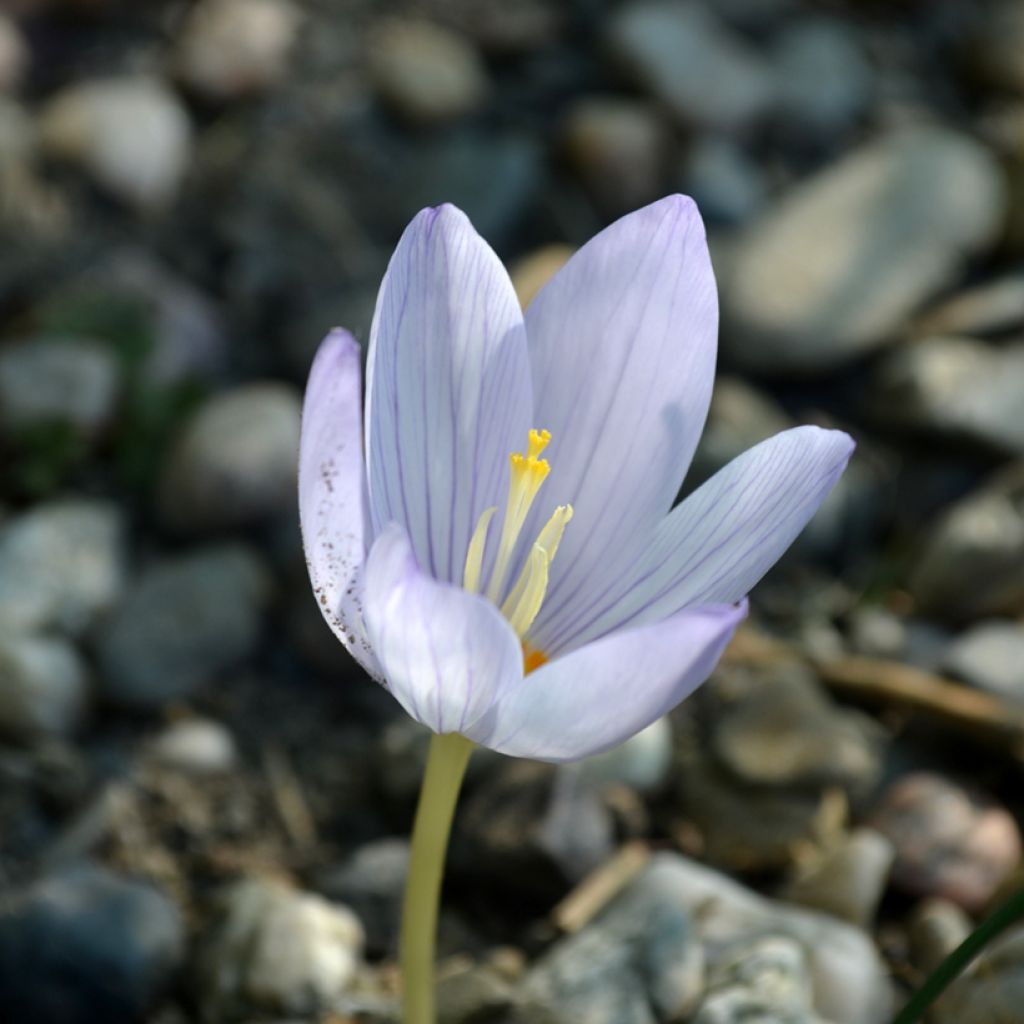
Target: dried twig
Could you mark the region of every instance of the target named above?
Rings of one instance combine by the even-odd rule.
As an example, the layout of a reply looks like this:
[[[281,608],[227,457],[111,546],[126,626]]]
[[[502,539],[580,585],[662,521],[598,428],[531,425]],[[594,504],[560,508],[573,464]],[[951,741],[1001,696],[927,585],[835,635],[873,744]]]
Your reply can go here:
[[[638,841],[625,844],[616,854],[593,871],[554,907],[552,914],[553,923],[563,932],[574,933],[580,930],[608,905],[640,872],[649,860],[650,852],[647,844]]]

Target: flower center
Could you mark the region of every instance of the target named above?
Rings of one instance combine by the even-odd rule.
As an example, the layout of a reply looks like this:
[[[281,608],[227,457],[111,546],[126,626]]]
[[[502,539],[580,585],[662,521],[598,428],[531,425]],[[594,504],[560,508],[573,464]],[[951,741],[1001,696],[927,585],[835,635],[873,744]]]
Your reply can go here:
[[[570,505],[558,506],[535,540],[513,585],[506,589],[506,583],[517,542],[537,493],[550,471],[549,462],[539,457],[551,440],[548,431],[530,430],[526,455],[512,452],[510,486],[494,565],[486,585],[486,597],[499,607],[522,641],[539,612],[547,589],[549,568],[573,511]],[[468,548],[464,573],[464,588],[473,593],[481,592],[484,554],[490,526],[498,508],[492,506],[484,510],[479,519]],[[524,669],[528,672],[546,662],[545,655],[524,646]]]

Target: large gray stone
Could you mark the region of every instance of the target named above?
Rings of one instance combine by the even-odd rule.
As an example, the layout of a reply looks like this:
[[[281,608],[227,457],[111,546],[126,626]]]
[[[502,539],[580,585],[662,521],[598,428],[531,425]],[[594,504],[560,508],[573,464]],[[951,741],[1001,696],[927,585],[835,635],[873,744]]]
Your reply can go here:
[[[262,610],[269,597],[270,586],[267,572],[260,560],[242,546],[226,545],[197,552],[153,566],[134,584],[98,636],[100,693],[111,702],[130,708],[153,709],[173,700],[185,699],[222,671],[252,652],[260,639]]]
[[[1005,189],[999,169],[988,152],[971,139],[935,127],[916,127],[886,136],[855,150],[814,177],[795,185],[791,192],[746,230],[721,281],[725,317],[723,343],[730,357],[743,366],[763,372],[824,372],[845,364],[891,339],[914,309],[957,276],[969,258],[993,242],[1002,222]]]
[[[821,1017],[836,1024],[882,1024],[890,1019],[892,996],[888,973],[869,935],[855,927],[824,914],[765,899],[730,878],[677,854],[658,854],[636,884],[650,901],[667,914],[670,908],[692,913],[709,963],[716,964],[742,941],[748,942],[763,936],[786,936],[796,941],[805,952],[811,982],[813,1007]]]
[[[585,930],[556,944],[528,974],[523,985],[523,998],[553,1011],[562,1024],[648,1024],[681,1017],[693,1007],[703,987],[704,958],[692,909],[675,900],[666,902],[659,891],[641,878]]]
[[[142,1021],[169,983],[183,956],[184,927],[176,908],[151,886],[119,877],[101,868],[78,867],[40,882],[10,898],[0,910],[0,1020],[38,1024],[94,1024],[98,1021],[132,1024]]]

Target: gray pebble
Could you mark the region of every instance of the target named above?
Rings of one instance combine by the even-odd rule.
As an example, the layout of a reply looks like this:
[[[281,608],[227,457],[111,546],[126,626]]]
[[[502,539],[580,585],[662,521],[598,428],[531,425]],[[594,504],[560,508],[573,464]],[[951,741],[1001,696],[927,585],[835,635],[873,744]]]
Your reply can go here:
[[[200,94],[216,100],[231,100],[262,93],[281,83],[287,73],[292,49],[301,21],[299,10],[288,0],[204,0],[191,9],[177,36],[172,62],[175,73],[186,86]]]
[[[153,740],[148,749],[149,757],[162,766],[195,775],[219,774],[230,770],[236,762],[237,752],[232,734],[220,723],[207,719],[191,718],[178,721],[170,726]]]
[[[713,749],[720,760],[742,780],[759,784],[798,786],[837,784],[853,792],[863,792],[876,781],[881,769],[879,736],[868,719],[857,713],[836,706],[810,673],[791,665],[764,678],[742,698],[723,708],[713,734]]]
[[[665,0],[639,0],[620,9],[610,20],[605,38],[612,60],[622,73],[666,106],[685,125],[727,131],[747,128],[765,114],[773,102],[776,84],[769,65],[704,7],[693,4],[680,4]]]
[[[71,425],[81,437],[88,439],[100,432],[114,417],[120,382],[119,366],[109,346],[87,339],[40,336],[0,348],[0,427],[8,432],[54,422],[63,422]]]
[[[562,145],[566,158],[588,192],[602,211],[611,216],[617,216],[645,205],[664,193],[670,140],[668,129],[656,108],[645,102],[612,96],[590,96],[577,101],[567,112],[562,129]]]
[[[767,183],[760,169],[733,140],[713,135],[705,135],[695,140],[682,161],[679,174],[682,191],[692,196],[697,203],[703,217],[708,223],[735,226],[748,221],[761,210],[767,197]],[[721,383],[720,377],[716,382],[716,393]]]
[[[986,446],[998,454],[1024,456],[1024,417],[1020,416],[1021,398],[1024,393],[1024,343],[998,346],[967,338],[939,337],[922,340],[895,350],[884,360],[877,371],[873,403],[880,420],[924,434],[958,440],[967,440]]]
[[[889,839],[872,829],[860,828],[844,838],[838,846],[826,852],[819,861],[808,866],[784,888],[782,895],[790,901],[826,912],[864,928],[872,924],[880,901],[886,888],[895,853],[893,845]]]
[[[365,924],[367,950],[374,955],[395,954],[402,903],[409,862],[409,842],[403,838],[384,838],[367,843],[357,848],[343,864],[325,873],[318,881],[318,889],[331,899],[348,905]]]
[[[778,83],[777,110],[788,131],[792,130],[794,121],[806,132],[812,135],[819,133],[827,138],[848,128],[867,110],[872,98],[873,75],[870,65],[849,24],[824,18],[804,17],[786,28],[774,42],[773,54]]]
[[[380,22],[370,34],[367,52],[370,76],[382,100],[399,115],[415,123],[430,124],[453,120],[479,108],[488,93],[488,83],[481,59],[469,39],[442,26],[420,19],[395,19]]]
[[[74,732],[81,723],[88,705],[88,680],[86,668],[74,647],[57,637],[11,636],[0,634],[0,732],[22,741],[49,734],[65,736]]]
[[[38,506],[0,527],[0,627],[19,633],[54,628],[76,635],[85,631],[120,597],[124,584],[124,523],[122,513],[115,505],[102,501],[68,499]]]
[[[1006,614],[1016,614],[1024,610],[1024,464],[1012,468],[985,487],[951,506],[926,535],[909,580],[909,587],[922,612],[959,620]]]
[[[884,791],[869,819],[871,825],[890,840],[896,853],[891,876],[895,885],[917,896],[943,896],[973,913],[982,912],[1020,863],[1022,851],[1020,830],[1011,814],[987,795],[964,787],[935,773],[917,772],[899,778]]]
[[[942,667],[951,674],[981,688],[1016,703],[1024,703],[1024,625],[1008,621],[986,621],[973,626],[955,639],[946,650],[942,660]]]
[[[279,383],[248,384],[215,396],[200,408],[184,426],[172,449],[161,476],[158,501],[161,520],[176,531],[196,534],[247,525],[292,509],[295,503],[301,407],[300,397],[291,386]]]

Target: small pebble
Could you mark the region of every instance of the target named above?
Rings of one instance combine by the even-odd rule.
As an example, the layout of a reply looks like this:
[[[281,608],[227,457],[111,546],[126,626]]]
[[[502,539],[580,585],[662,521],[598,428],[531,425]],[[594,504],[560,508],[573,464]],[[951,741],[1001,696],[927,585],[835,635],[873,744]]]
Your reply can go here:
[[[864,928],[872,924],[880,901],[886,888],[895,855],[893,844],[885,837],[872,829],[860,828],[845,837],[837,847],[826,852],[820,860],[806,868],[784,888],[782,895],[785,899],[826,912]]]
[[[192,415],[175,440],[161,476],[158,499],[161,521],[178,532],[196,534],[253,524],[274,515],[293,511],[296,490],[301,408],[301,399],[293,388],[283,383],[252,383],[213,396]]]
[[[343,864],[325,873],[319,880],[318,889],[330,898],[348,905],[365,924],[367,952],[373,955],[395,954],[404,890],[409,864],[409,842],[403,838],[384,838],[367,843],[357,848]]]
[[[600,209],[610,216],[617,216],[645,205],[664,194],[670,139],[668,130],[656,108],[643,102],[611,96],[590,96],[577,101],[568,111],[562,131],[562,147],[568,162]]]
[[[91,628],[113,605],[123,592],[125,575],[125,531],[124,512],[111,502],[86,499],[68,499],[41,504],[0,526],[0,627],[19,633],[53,628],[76,636]]]
[[[0,633],[0,732],[20,741],[32,740],[42,735],[66,736],[74,732],[81,723],[89,702],[87,669],[75,648],[65,641],[57,637],[6,636]]]
[[[203,0],[190,10],[177,38],[173,65],[181,81],[196,92],[216,100],[231,100],[265,92],[280,84],[287,74],[291,53],[301,21],[299,10],[287,0]]]
[[[917,772],[898,779],[882,794],[869,823],[892,842],[896,854],[892,874],[893,882],[906,891],[921,896],[939,896],[951,900],[973,914],[982,912],[1019,864],[1021,857],[1021,836],[1013,817],[992,799],[933,773]]]
[[[948,900],[934,897],[924,900],[915,908],[908,927],[911,960],[918,969],[925,974],[929,974],[966,939],[974,927],[972,920],[959,905]]]
[[[975,625],[957,637],[947,648],[942,659],[942,668],[947,672],[974,685],[1015,703],[1024,704],[1024,625],[1016,622],[990,620]]]
[[[111,347],[89,339],[40,336],[4,346],[0,351],[0,429],[12,433],[24,429],[59,422],[70,424],[82,438],[90,439],[113,421],[120,383],[120,370]]]
[[[926,534],[909,579],[909,587],[922,613],[955,620],[1024,612],[1024,469],[1010,470],[987,486],[951,505]],[[964,579],[972,581],[970,586],[964,586]]]
[[[216,775],[230,770],[235,764],[237,753],[234,741],[229,731],[221,724],[212,720],[195,718],[183,720],[175,723],[154,739],[149,749],[150,756],[158,763],[165,767],[196,775]]]
[[[146,212],[165,207],[176,195],[191,160],[191,127],[188,115],[180,100],[157,79],[140,77],[83,80],[71,85],[51,99],[41,113],[40,128],[42,145],[51,155],[78,163],[103,187],[126,203]]]
[[[444,27],[419,19],[393,19],[378,24],[372,32],[367,46],[370,76],[383,102],[397,114],[416,124],[429,125],[456,119],[479,108],[488,93],[488,82],[482,61],[468,39]]]
[[[717,19],[712,7],[675,3],[670,0],[636,0],[617,9],[607,26],[606,47],[617,70],[666,106],[683,125],[728,133],[747,129],[764,116],[774,102],[775,82],[769,64]]]

